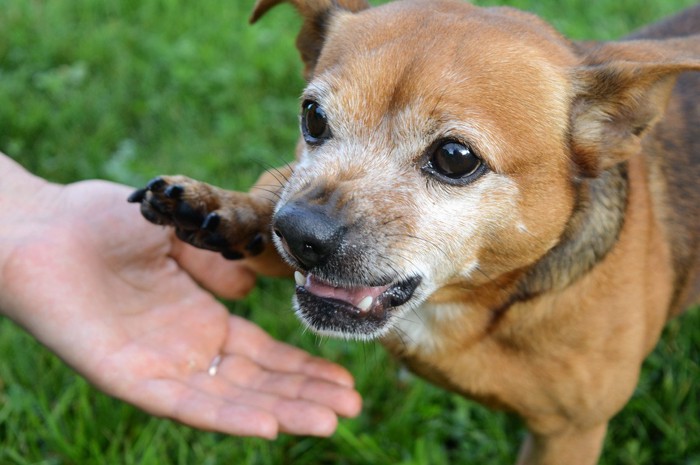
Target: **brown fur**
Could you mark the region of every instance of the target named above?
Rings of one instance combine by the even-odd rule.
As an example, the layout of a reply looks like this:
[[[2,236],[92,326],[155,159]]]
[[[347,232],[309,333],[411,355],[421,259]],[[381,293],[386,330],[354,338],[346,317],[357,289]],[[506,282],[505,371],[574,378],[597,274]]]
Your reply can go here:
[[[621,41],[609,43],[572,43],[534,16],[508,8],[481,9],[454,0],[398,2],[371,9],[360,0],[292,0],[304,19],[298,42],[309,84],[303,98],[323,108],[331,131],[321,142],[298,144],[298,165],[282,173],[268,172],[250,194],[228,193],[183,177],[163,178],[133,194],[149,220],[175,226],[186,241],[236,257],[245,256],[264,273],[290,274],[270,245],[274,242],[287,263],[309,276],[297,275],[296,309],[303,321],[320,333],[359,338],[380,338],[387,348],[417,373],[438,385],[522,416],[531,433],[520,453],[519,464],[595,464],[609,419],[624,406],[634,390],[642,361],[655,345],[665,322],[699,300],[700,292],[700,187],[700,104],[700,35],[700,6]],[[476,153],[481,163],[473,178],[455,184],[434,172],[435,148],[454,140]],[[252,16],[253,21],[282,0],[260,0]],[[365,310],[359,300],[365,293],[374,298]],[[262,196],[274,184],[280,191]]]

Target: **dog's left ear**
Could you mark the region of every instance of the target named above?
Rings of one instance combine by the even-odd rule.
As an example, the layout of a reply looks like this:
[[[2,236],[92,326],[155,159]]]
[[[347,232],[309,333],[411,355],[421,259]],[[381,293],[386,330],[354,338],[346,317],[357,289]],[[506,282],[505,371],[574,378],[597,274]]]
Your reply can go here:
[[[254,23],[270,9],[275,6],[286,1],[290,3],[296,8],[303,18],[303,24],[298,36],[296,44],[305,65],[304,76],[308,82],[311,78],[317,60],[320,54],[325,38],[327,25],[333,14],[341,11],[356,12],[369,8],[369,4],[364,0],[257,0],[249,22]]]
[[[599,44],[587,50],[582,65],[574,72],[575,94],[571,116],[571,142],[576,162],[584,176],[592,177],[639,152],[643,136],[663,114],[678,74],[689,71],[700,71],[700,56],[697,46],[700,36],[696,36],[660,41],[630,41]]]

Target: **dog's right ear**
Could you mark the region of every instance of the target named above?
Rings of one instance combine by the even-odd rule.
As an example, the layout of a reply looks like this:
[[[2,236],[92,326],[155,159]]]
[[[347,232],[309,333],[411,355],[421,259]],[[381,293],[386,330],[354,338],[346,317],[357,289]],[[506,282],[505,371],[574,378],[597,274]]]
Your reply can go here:
[[[298,11],[303,19],[303,24],[296,43],[305,66],[304,75],[307,81],[311,78],[325,39],[327,25],[332,15],[340,11],[356,12],[369,8],[369,4],[364,0],[257,0],[249,22],[254,23],[271,8],[285,1],[291,3]]]

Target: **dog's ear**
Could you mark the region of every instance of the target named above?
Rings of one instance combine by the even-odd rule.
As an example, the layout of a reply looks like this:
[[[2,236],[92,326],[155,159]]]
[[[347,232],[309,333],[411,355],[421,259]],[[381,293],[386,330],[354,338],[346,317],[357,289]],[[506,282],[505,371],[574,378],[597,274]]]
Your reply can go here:
[[[285,1],[291,3],[299,12],[303,19],[303,24],[296,43],[305,66],[304,75],[307,80],[311,78],[317,60],[320,54],[325,38],[327,25],[332,15],[339,11],[357,12],[370,7],[365,0],[257,0],[249,22],[254,23],[271,8]]]
[[[576,69],[574,78],[575,94],[571,116],[571,142],[576,162],[584,176],[593,176],[639,152],[643,136],[663,114],[678,75],[684,72],[700,70],[700,54],[697,46],[700,36],[696,36],[660,41],[626,41],[588,46],[581,66]]]

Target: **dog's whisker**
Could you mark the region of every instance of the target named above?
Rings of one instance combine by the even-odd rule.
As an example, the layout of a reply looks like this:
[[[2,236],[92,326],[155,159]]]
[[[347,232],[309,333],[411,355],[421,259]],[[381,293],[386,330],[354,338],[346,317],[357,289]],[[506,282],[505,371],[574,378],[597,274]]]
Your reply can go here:
[[[295,171],[294,169],[295,163],[286,161],[280,158],[280,160],[282,163],[281,167],[271,167],[284,181],[283,185],[289,182],[290,178],[294,175]],[[288,174],[283,171],[282,168],[289,172]]]
[[[278,155],[277,159],[280,164],[277,166],[270,165],[272,169],[277,170],[284,178],[288,180],[287,176],[285,176],[283,172],[280,168],[288,169],[290,173],[294,174],[294,167],[295,161],[289,161],[285,159]]]
[[[494,283],[496,281],[478,265],[474,267],[474,270],[480,274],[487,279],[490,283]]]
[[[281,199],[281,195],[279,190],[274,189],[274,186],[254,186],[250,189],[252,190],[258,190],[269,193],[277,199],[276,201],[282,200]]]
[[[411,276],[405,272],[399,271],[399,268],[403,268],[396,264],[394,259],[381,254],[377,256],[384,262],[383,266],[389,268],[392,272],[392,276],[388,276],[388,278],[392,278],[398,280],[408,279]],[[401,252],[411,252],[406,250],[394,249],[394,255],[405,262],[413,269],[418,269],[417,265],[413,261],[412,257],[404,256]]]
[[[273,167],[273,168],[270,172],[280,184],[280,186],[283,186],[289,182],[289,176],[276,167]],[[288,164],[287,164],[286,166],[292,166]]]
[[[267,171],[272,171],[276,172],[282,176],[282,178],[287,178],[282,174],[284,173],[280,170],[280,166],[286,167],[290,166],[290,163],[284,159],[280,157],[278,160],[281,165],[273,164],[261,159],[254,159],[254,161],[260,165],[264,169]]]
[[[438,109],[443,101],[448,90],[448,87],[443,86],[440,93],[436,99],[432,109],[429,114],[432,120],[439,120],[440,118]]]
[[[369,365],[368,360],[369,360],[368,355],[368,348],[370,351],[370,353],[372,357],[376,357],[376,344],[370,341],[362,341],[362,348],[363,352],[364,366],[366,367]]]
[[[321,347],[325,344],[325,340],[327,339],[324,335],[318,334],[316,334],[316,343],[317,347]]]
[[[398,221],[404,218],[404,217],[402,214],[391,219],[385,221],[381,223],[381,226],[384,227],[396,221]]]
[[[258,190],[269,193],[273,195],[279,199],[281,198],[281,196],[278,190],[275,190],[272,188],[273,186],[256,185],[256,186],[251,187],[251,190]]]
[[[423,318],[414,306],[413,308],[412,306],[411,311],[416,317],[417,317],[421,324],[421,325],[425,326],[426,324],[425,320]]]
[[[273,207],[277,205],[277,201],[273,199],[265,197],[263,197],[263,200],[268,201],[270,205],[274,206]]]
[[[385,236],[389,238],[396,237],[402,237],[420,241],[429,245],[445,256],[447,258],[451,260],[450,254],[445,251],[441,246],[428,239],[424,238],[411,234],[400,234],[388,234]]]
[[[409,346],[407,343],[405,338],[411,339],[404,330],[399,327],[395,325],[392,329],[392,334],[395,335],[401,345],[406,350]]]
[[[289,176],[286,176],[282,173],[281,173],[286,180],[288,181],[291,176],[294,175],[295,171],[295,164],[291,162],[285,162],[283,166],[290,172]]]
[[[275,179],[279,183],[275,187],[281,190],[284,185],[289,182],[289,176],[285,173],[278,167],[259,159],[253,160],[259,165]],[[291,163],[281,160],[285,167],[293,174],[293,166]]]

